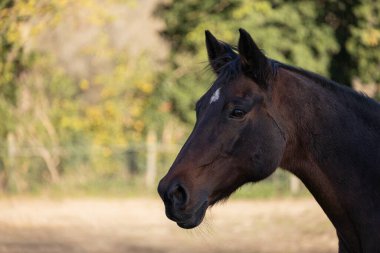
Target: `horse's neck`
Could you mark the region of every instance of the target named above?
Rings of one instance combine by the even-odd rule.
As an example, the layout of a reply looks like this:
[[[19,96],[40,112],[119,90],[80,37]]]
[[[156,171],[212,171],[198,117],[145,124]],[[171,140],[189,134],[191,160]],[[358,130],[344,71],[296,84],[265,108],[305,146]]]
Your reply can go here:
[[[298,74],[283,70],[287,72],[277,84],[273,92],[273,102],[276,109],[272,112],[285,133],[287,142],[282,164],[286,168],[297,174],[307,169],[308,176],[311,168],[319,168],[329,180],[348,181],[351,188],[357,183],[355,177],[371,177],[364,180],[376,178],[380,179],[380,106],[368,101],[364,97],[361,102],[355,101],[357,95],[348,93],[339,94],[339,91],[332,91]],[[364,103],[368,102],[368,108]],[[346,182],[340,182],[343,186]],[[379,185],[378,180],[375,185]],[[371,180],[365,182],[371,183]]]
[[[278,85],[274,101],[278,103],[282,125],[286,129],[287,137],[287,146],[281,163],[282,167],[292,172],[299,177],[314,196],[331,220],[341,235],[342,241],[349,241],[350,247],[361,248],[361,228],[367,223],[378,222],[370,225],[377,226],[380,230],[380,189],[379,185],[380,179],[380,151],[379,147],[380,137],[379,133],[375,131],[369,131],[365,124],[352,114],[355,113],[352,108],[348,110],[342,102],[330,91],[317,84],[311,83],[303,77],[293,73],[282,78],[283,85]],[[380,231],[377,230],[377,239],[380,240]],[[377,124],[380,119],[373,119]],[[376,232],[374,227],[371,232]]]

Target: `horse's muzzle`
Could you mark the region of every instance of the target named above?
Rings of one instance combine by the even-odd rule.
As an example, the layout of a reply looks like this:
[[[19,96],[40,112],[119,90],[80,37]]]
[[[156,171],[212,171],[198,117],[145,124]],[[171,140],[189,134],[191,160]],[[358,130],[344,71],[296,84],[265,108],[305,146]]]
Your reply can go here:
[[[171,209],[167,207],[166,208],[166,214],[168,218],[176,222],[179,227],[186,229],[190,229],[195,227],[199,225],[203,220],[208,206],[208,202],[206,201],[200,205],[195,208],[192,209],[191,212],[188,209],[186,213],[184,213],[180,211]]]
[[[196,204],[190,204],[190,196],[186,187],[181,184],[177,182],[167,185],[164,180],[161,180],[158,189],[159,194],[163,201],[165,205],[165,211],[166,215],[169,219],[174,221],[182,228],[189,229],[193,228],[197,226],[202,222],[206,212],[208,205],[207,197],[204,201],[201,200],[196,202]]]

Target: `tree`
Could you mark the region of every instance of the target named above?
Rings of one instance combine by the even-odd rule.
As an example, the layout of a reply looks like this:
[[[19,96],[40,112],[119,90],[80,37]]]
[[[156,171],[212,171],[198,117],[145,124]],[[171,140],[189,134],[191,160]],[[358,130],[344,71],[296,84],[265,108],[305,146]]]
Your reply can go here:
[[[12,171],[9,169],[11,165],[6,158],[9,152],[6,145],[7,141],[14,143],[14,136],[10,135],[14,128],[16,121],[12,114],[12,112],[16,105],[18,89],[17,81],[19,77],[24,70],[26,65],[26,61],[25,57],[23,44],[21,39],[21,35],[18,29],[21,24],[28,18],[16,12],[16,1],[10,0],[5,0],[0,3],[0,79],[0,116],[2,120],[2,124],[0,126],[0,139],[2,144],[0,147],[1,152],[0,161],[1,164],[0,169],[0,188],[3,189],[11,187],[11,179]]]
[[[124,166],[122,158],[112,159],[115,154],[123,153],[129,144],[143,141],[149,121],[145,115],[149,104],[144,102],[151,98],[155,88],[154,78],[153,57],[131,57],[127,52],[127,42],[120,43],[120,30],[115,30],[115,7],[125,6],[125,1],[113,1],[103,2],[88,0],[73,1],[45,0],[38,1],[30,0],[8,1],[1,1],[0,14],[2,21],[0,25],[1,45],[0,60],[0,98],[0,113],[5,123],[0,130],[0,139],[3,145],[0,178],[4,178],[3,188],[19,191],[27,191],[38,185],[59,184],[60,179],[71,174],[86,174],[94,177],[115,176],[119,177]],[[88,32],[87,36],[79,37],[83,32]]]
[[[168,102],[172,104],[174,113],[186,124],[192,124],[194,120],[192,110],[196,100],[212,82],[212,73],[205,71],[206,54],[204,43],[204,30],[209,29],[219,38],[234,44],[237,38],[238,27],[243,27],[252,33],[259,46],[263,48],[269,57],[308,69],[329,76],[330,55],[337,52],[338,48],[333,29],[326,23],[318,23],[318,12],[319,8],[318,2],[312,1],[296,1],[279,0],[275,1],[254,1],[242,0],[226,1],[207,0],[203,1],[171,1],[160,6],[156,14],[164,20],[166,26],[162,33],[172,47],[169,69],[163,75],[163,84],[162,88]]]
[[[352,56],[354,57],[356,64],[355,68],[353,70],[353,75],[365,83],[372,83],[377,84],[377,92],[380,96],[380,71],[379,73],[380,62],[380,1],[361,0],[359,5],[358,3],[353,10],[356,20],[355,25],[350,25],[350,30],[352,35],[347,42],[347,49]]]

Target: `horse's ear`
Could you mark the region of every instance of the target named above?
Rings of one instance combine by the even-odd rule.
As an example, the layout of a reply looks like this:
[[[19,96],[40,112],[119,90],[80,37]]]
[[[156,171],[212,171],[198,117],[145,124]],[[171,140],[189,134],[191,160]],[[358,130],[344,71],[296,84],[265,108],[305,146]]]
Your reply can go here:
[[[258,84],[264,85],[267,79],[272,72],[271,67],[269,63],[269,59],[266,57],[253,40],[249,33],[241,28],[239,29],[240,35],[238,46],[238,50],[240,55],[242,68],[243,72],[254,79],[260,83]]]
[[[228,44],[218,41],[207,29],[205,32],[206,45],[208,56],[209,61],[211,66],[213,70],[216,74],[219,74],[221,69],[226,63],[230,61],[237,56],[236,54]]]

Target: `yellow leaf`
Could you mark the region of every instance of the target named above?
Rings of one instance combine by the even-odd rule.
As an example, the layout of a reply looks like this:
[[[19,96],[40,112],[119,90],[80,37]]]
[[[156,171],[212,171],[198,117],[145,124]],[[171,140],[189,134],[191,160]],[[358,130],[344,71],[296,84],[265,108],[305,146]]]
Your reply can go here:
[[[137,85],[139,89],[143,92],[147,94],[150,94],[153,90],[153,86],[152,84],[147,82],[142,82],[144,83],[140,83]]]
[[[82,79],[79,85],[80,89],[83,91],[87,90],[88,89],[90,85],[88,80],[84,79]]]

